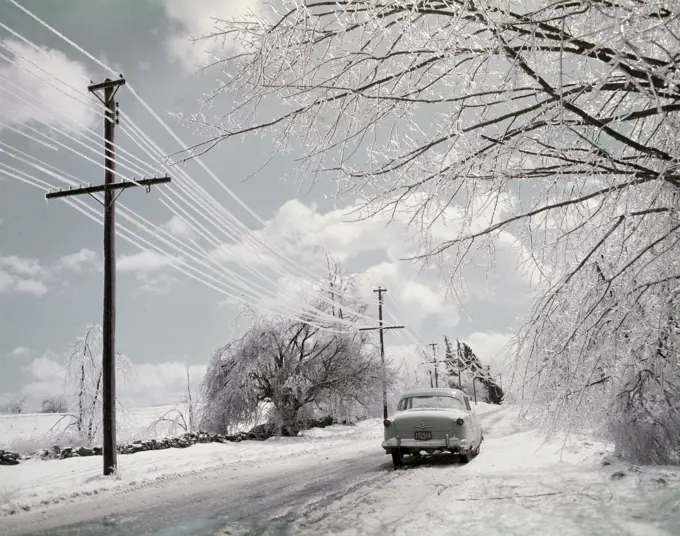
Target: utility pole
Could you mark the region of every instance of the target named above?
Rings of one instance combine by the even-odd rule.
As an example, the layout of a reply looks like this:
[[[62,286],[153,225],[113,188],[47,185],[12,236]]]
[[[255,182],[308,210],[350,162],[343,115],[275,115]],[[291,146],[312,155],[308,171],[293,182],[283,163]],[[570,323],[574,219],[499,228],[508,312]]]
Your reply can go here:
[[[103,185],[48,192],[45,198],[50,199],[88,194],[104,206],[104,275],[103,308],[102,389],[103,423],[103,475],[114,474],[117,468],[116,426],[115,330],[116,324],[116,269],[115,246],[115,202],[124,189],[137,186],[146,186],[147,193],[152,185],[170,182],[170,177],[151,178],[129,181],[115,182],[115,154],[114,133],[115,125],[119,124],[118,105],[114,98],[119,88],[126,83],[122,75],[116,80],[106,79],[103,83],[88,85],[88,90],[96,96],[105,107],[104,118],[104,137],[105,173]],[[104,191],[104,199],[103,203],[92,194]],[[100,93],[103,89],[103,99]]]
[[[378,327],[363,328],[359,328],[360,331],[379,330],[380,349],[382,369],[382,390],[383,412],[383,416],[385,420],[388,418],[387,397],[386,374],[386,370],[384,346],[384,330],[393,329],[403,329],[405,326],[383,326],[383,294],[388,291],[380,286],[376,290],[372,290],[378,294],[378,315],[379,323]]]
[[[432,361],[434,368],[434,379],[435,387],[439,388],[438,387],[438,376],[437,363],[438,363],[436,355],[436,351],[437,343],[430,343],[429,346],[432,347],[433,353],[433,361]]]
[[[439,363],[446,363],[445,360],[440,361],[435,358],[431,361],[419,362],[418,365],[428,365],[428,371],[430,379],[430,383],[431,387],[435,387],[435,382],[434,384],[433,377],[433,370],[429,366],[434,364],[435,370]],[[437,343],[430,343],[429,346],[430,346]],[[427,360],[428,358],[426,355],[425,357]],[[437,377],[435,374],[435,380]],[[437,383],[436,387],[438,387]]]

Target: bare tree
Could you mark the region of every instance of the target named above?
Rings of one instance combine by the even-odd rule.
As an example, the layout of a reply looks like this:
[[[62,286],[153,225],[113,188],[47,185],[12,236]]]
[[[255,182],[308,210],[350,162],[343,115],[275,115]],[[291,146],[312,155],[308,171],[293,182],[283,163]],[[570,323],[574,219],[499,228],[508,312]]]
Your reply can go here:
[[[680,236],[678,220],[680,75],[677,50],[680,43],[680,12],[676,3],[658,0],[577,1],[573,2],[489,0],[338,0],[309,0],[238,20],[218,21],[218,38],[228,38],[231,47],[208,67],[224,73],[193,122],[206,128],[208,139],[194,147],[188,158],[233,137],[268,134],[276,141],[276,150],[302,153],[298,176],[327,177],[338,182],[340,193],[359,192],[366,201],[361,216],[386,211],[393,216],[401,209],[424,233],[420,257],[434,256],[446,261],[454,278],[466,263],[494,245],[500,236],[518,239],[543,298],[536,305],[519,340],[524,382],[552,387],[552,423],[573,427],[583,406],[605,408],[596,421],[614,435],[629,458],[666,460],[679,443],[673,434],[652,434],[658,446],[634,447],[651,430],[673,429],[677,363],[650,351],[650,339],[669,346],[675,335],[675,298],[680,276],[676,243]],[[624,440],[614,429],[631,431],[644,413],[647,420],[637,439]],[[235,102],[227,114],[211,115],[212,105]],[[447,227],[445,240],[429,233],[435,223]],[[595,388],[608,393],[604,399],[590,398]],[[616,381],[602,379],[615,372]]]

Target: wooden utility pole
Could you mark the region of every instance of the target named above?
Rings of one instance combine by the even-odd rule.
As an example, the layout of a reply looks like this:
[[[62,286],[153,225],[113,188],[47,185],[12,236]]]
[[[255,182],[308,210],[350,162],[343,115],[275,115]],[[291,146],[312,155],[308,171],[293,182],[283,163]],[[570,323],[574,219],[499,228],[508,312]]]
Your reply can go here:
[[[146,186],[148,192],[152,185],[170,182],[170,177],[151,178],[134,181],[115,182],[115,155],[114,130],[119,121],[118,112],[118,103],[114,100],[118,89],[126,83],[122,76],[116,80],[106,79],[103,83],[88,85],[88,90],[97,96],[105,106],[104,119],[104,132],[105,176],[103,185],[48,192],[45,197],[49,199],[104,192],[104,276],[103,309],[102,387],[103,425],[103,475],[114,474],[117,468],[116,423],[115,338],[116,316],[115,306],[116,298],[115,218],[115,203],[119,194],[115,191],[137,186]],[[103,99],[100,93],[103,89]]]
[[[430,343],[429,346],[432,347],[433,353],[433,361],[432,361],[434,368],[434,386],[438,388],[438,374],[437,365],[438,361],[437,360],[436,351],[437,343]]]
[[[383,411],[384,420],[388,418],[387,398],[386,375],[386,370],[384,346],[384,338],[383,331],[390,329],[403,329],[405,326],[383,326],[383,293],[387,292],[387,290],[379,286],[378,289],[374,290],[378,295],[378,313],[379,323],[378,327],[363,328],[359,328],[360,331],[379,330],[381,362],[382,366],[382,389]]]

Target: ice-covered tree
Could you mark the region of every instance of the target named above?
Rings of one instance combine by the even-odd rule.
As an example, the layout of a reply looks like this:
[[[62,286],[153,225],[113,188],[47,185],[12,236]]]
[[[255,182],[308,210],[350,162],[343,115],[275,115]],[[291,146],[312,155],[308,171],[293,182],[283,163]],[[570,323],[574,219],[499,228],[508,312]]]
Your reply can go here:
[[[67,404],[65,398],[62,396],[54,396],[46,399],[42,401],[41,408],[41,413],[65,413],[67,410]]]
[[[678,235],[672,230],[679,225],[675,209],[663,212],[665,217],[627,216],[625,212],[601,212],[596,218],[609,228],[609,237],[600,245],[597,235],[585,240],[583,247],[593,253],[584,260],[574,259],[566,276],[536,304],[519,339],[521,361],[520,384],[527,390],[525,399],[543,403],[527,405],[527,409],[538,413],[552,430],[572,430],[584,427],[597,430],[614,440],[618,451],[627,458],[649,463],[680,462],[680,363],[678,356],[680,305]],[[676,205],[675,195],[655,192],[656,203],[670,208]],[[643,197],[626,199],[627,207],[648,207],[649,200]]]
[[[368,408],[381,391],[382,368],[373,344],[368,343],[368,334],[348,329],[348,325],[341,321],[352,321],[365,309],[356,298],[352,278],[343,274],[337,264],[329,262],[329,278],[309,291],[316,298],[299,320],[277,317],[252,315],[253,325],[243,337],[217,350],[211,360],[202,386],[201,427],[206,430],[225,432],[235,426],[255,422],[264,404],[273,408],[269,418],[275,424],[280,434],[293,435],[299,430],[300,423],[315,407],[332,408],[350,417],[359,407]],[[330,294],[333,298],[333,304],[321,298]],[[316,318],[310,310],[323,312]]]
[[[297,433],[303,408],[309,409],[313,404],[332,400],[335,396],[346,401],[362,401],[378,390],[381,374],[379,363],[374,351],[365,345],[365,335],[331,332],[302,321],[267,318],[257,323],[240,339],[221,348],[213,355],[204,380],[201,425],[205,430],[225,432],[235,425],[253,422],[262,403],[272,404],[274,420],[282,434],[288,435]]]
[[[93,325],[88,327],[84,335],[76,340],[66,364],[65,399],[68,409],[68,413],[64,418],[67,422],[66,430],[75,433],[80,441],[86,444],[91,444],[100,439],[103,418],[102,397],[102,339],[103,333],[100,325]],[[129,361],[121,352],[116,353],[116,375],[118,380],[123,380],[132,368]],[[116,418],[122,416],[120,411]]]

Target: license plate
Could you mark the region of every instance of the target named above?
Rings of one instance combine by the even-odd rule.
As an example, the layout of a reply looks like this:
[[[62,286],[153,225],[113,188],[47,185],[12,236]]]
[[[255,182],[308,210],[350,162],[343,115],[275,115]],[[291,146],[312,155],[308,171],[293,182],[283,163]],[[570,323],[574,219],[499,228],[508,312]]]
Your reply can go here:
[[[422,431],[420,432],[415,432],[414,435],[414,439],[424,441],[433,439],[432,438],[432,432],[426,431]]]

